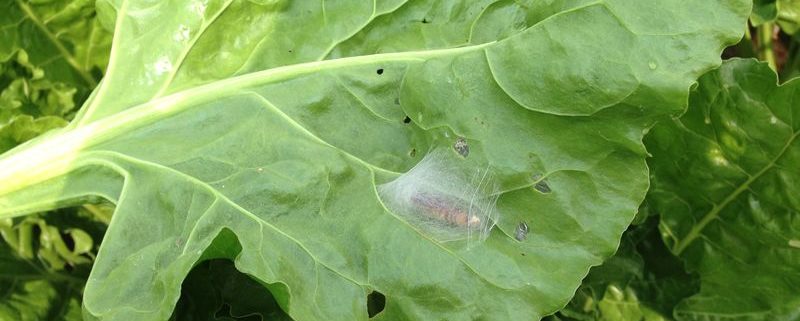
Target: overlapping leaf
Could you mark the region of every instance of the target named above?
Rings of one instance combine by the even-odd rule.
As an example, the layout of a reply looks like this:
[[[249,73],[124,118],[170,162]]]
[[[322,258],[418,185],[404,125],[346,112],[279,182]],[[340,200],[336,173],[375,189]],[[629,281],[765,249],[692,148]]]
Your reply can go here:
[[[698,294],[684,301],[676,308],[675,315],[679,320],[796,320],[800,309],[800,236],[798,190],[800,151],[799,135],[798,82],[792,81],[777,87],[775,74],[766,65],[750,60],[735,60],[724,63],[721,69],[703,76],[696,91],[692,94],[688,113],[674,122],[656,126],[648,138],[647,149],[653,153],[651,164],[654,185],[651,197],[662,217],[661,228],[665,242],[684,260],[689,270],[700,274],[701,288]]]
[[[680,259],[672,255],[664,245],[658,229],[658,216],[650,216],[650,218],[629,227],[623,236],[620,246],[615,255],[608,259],[600,266],[592,268],[574,297],[566,307],[550,318],[556,320],[672,320],[673,312],[680,301],[696,293],[699,289],[699,278],[686,272]]]
[[[701,71],[715,66],[721,46],[735,40],[750,9],[745,1],[612,1],[522,6],[514,2],[366,2],[195,1],[100,2],[101,17],[117,25],[107,77],[68,129],[16,150],[1,158],[0,216],[14,216],[93,196],[107,197],[118,205],[84,295],[85,316],[106,320],[167,320],[178,297],[182,280],[220,235],[235,234],[242,252],[228,253],[238,269],[263,283],[286,313],[296,320],[367,320],[367,295],[375,291],[385,294],[386,307],[375,320],[527,320],[554,312],[570,298],[588,269],[613,251],[649,186],[641,136],[656,118],[682,111],[688,88]],[[374,187],[407,171],[433,147],[451,147],[458,137],[467,142],[471,152],[460,168],[492,168],[501,191],[499,225],[485,243],[469,248],[458,242],[438,243],[383,207]],[[532,231],[523,243],[513,238],[518,222],[528,222]],[[543,178],[549,188],[533,188]]]
[[[769,22],[777,22],[786,33],[791,34],[795,34],[800,27],[800,1],[794,0],[754,0],[754,4],[751,16],[751,22],[757,26]]]

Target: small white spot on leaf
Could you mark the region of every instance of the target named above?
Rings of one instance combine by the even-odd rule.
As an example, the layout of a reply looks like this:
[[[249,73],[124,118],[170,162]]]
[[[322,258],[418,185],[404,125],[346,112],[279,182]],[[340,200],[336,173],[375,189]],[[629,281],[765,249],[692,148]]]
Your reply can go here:
[[[203,16],[205,13],[207,6],[207,2],[205,1],[193,1],[191,4],[191,10],[199,15]]]
[[[187,26],[183,25],[180,25],[177,32],[174,34],[173,39],[178,42],[183,42],[189,40],[190,36],[190,30]]]
[[[524,222],[520,222],[517,227],[515,233],[515,239],[519,241],[524,241],[527,237],[528,231],[529,233],[529,228],[527,224]]]
[[[173,66],[167,57],[162,57],[155,63],[154,68],[155,74],[158,75],[171,71]]]
[[[718,166],[725,166],[729,165],[729,163],[722,153],[718,148],[713,148],[708,152],[708,156],[712,163]]]

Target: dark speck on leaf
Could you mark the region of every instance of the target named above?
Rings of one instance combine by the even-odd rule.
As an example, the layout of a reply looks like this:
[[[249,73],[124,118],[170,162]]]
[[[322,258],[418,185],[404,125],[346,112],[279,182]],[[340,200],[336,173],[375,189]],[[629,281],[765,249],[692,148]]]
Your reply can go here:
[[[430,21],[427,20],[427,18],[423,18],[421,22],[424,24],[426,24],[430,22]]]
[[[384,69],[382,68],[378,68],[380,69],[377,69],[376,73],[379,75],[382,75],[384,71]]]
[[[544,181],[543,181],[536,183],[537,184],[533,187],[538,191],[546,194],[551,192],[552,191],[548,184]]]
[[[400,105],[400,101],[399,98],[395,98],[394,101],[394,102],[396,105]]]
[[[412,121],[411,120],[410,117],[406,116],[403,121],[403,123],[408,124]]]
[[[413,149],[409,152],[409,156],[413,158],[414,157],[415,157],[417,152],[415,148],[411,148]]]

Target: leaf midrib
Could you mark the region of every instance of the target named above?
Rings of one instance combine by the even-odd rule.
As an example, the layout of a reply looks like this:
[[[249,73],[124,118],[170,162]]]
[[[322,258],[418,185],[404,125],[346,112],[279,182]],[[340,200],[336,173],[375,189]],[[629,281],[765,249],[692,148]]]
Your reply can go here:
[[[104,151],[105,152],[94,152],[98,155],[106,154],[112,157],[122,159],[133,164],[136,163],[146,166],[151,166],[169,172],[173,173],[206,190],[219,200],[227,204],[251,219],[275,231],[290,240],[305,251],[318,264],[322,266],[354,284],[362,286],[371,284],[362,283],[346,275],[342,274],[340,271],[328,265],[321,260],[299,240],[285,232],[276,226],[259,217],[248,210],[242,207],[227,196],[208,184],[188,174],[167,166],[137,158],[134,158],[120,153]],[[517,288],[507,288],[488,279],[480,273],[462,257],[438,243],[427,237],[422,233],[410,226],[408,223],[401,219],[382,204],[381,205],[385,211],[393,217],[417,233],[423,241],[432,242],[444,252],[459,261],[467,269],[483,281],[494,286],[499,289],[507,291],[519,290]],[[376,189],[374,191],[376,199],[380,200]],[[367,167],[368,170],[374,175],[373,168]],[[344,153],[352,158],[354,156]],[[104,160],[100,163],[106,163]]]
[[[270,83],[306,74],[337,68],[350,67],[389,62],[420,62],[433,58],[484,50],[501,42],[500,40],[462,47],[367,55],[320,61],[315,61],[279,67],[224,79],[184,90],[137,105],[106,117],[87,122],[74,121],[59,134],[31,142],[0,156],[0,168],[4,169],[0,174],[0,181],[7,183],[0,186],[0,196],[22,189],[65,174],[71,170],[70,163],[79,152],[93,145],[110,139],[130,129],[182,111],[197,103],[227,95],[231,89]],[[598,1],[560,12],[549,17],[526,30],[561,15],[598,5]],[[109,84],[104,82],[93,94],[95,99],[89,99],[95,102]],[[127,0],[119,10],[123,14],[127,9]],[[87,112],[82,115],[84,120],[94,106],[90,104]],[[501,41],[507,41],[523,34],[518,33]],[[117,19],[116,30],[120,28],[121,19]],[[119,48],[115,44],[112,48],[112,53]],[[114,62],[108,67],[113,70]]]
[[[267,84],[302,75],[331,69],[358,66],[388,62],[420,62],[432,58],[481,50],[498,42],[491,42],[485,44],[456,48],[360,56],[290,65],[230,78],[195,87],[132,107],[115,114],[84,124],[72,123],[61,133],[27,144],[0,157],[0,168],[4,169],[0,174],[0,181],[11,183],[0,186],[0,195],[67,173],[69,157],[88,147],[115,137],[126,130],[140,126],[177,113],[191,107],[195,104],[226,96],[234,89]]]

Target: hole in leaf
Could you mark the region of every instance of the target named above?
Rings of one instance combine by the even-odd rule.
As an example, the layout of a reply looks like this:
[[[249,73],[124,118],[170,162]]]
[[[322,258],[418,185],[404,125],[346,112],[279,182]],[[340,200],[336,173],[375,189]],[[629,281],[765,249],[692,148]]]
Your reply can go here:
[[[529,231],[529,229],[528,225],[524,222],[520,222],[517,227],[515,233],[515,239],[519,241],[523,241],[527,239],[527,235]]]
[[[281,308],[279,300],[285,294],[275,290],[268,284],[266,285],[237,270],[232,261],[224,259],[214,259],[202,262],[195,266],[184,280],[181,287],[181,295],[170,320],[224,320],[247,321],[276,320],[292,320]]]
[[[544,181],[539,181],[541,182],[536,183],[534,187],[536,190],[542,193],[547,194],[552,192],[552,191],[548,184]]]
[[[382,68],[378,68],[380,69],[377,69],[376,73],[379,75],[382,75],[384,71],[384,69]]]
[[[367,301],[368,315],[370,319],[374,317],[385,309],[386,299],[385,295],[381,293],[376,291],[372,291],[367,297]]]
[[[534,186],[534,187],[538,192],[546,194],[551,193],[551,189],[547,183],[542,174],[535,174],[531,176],[532,180],[536,182]]]
[[[412,121],[411,120],[410,117],[406,116],[403,121],[403,123],[408,124]]]

